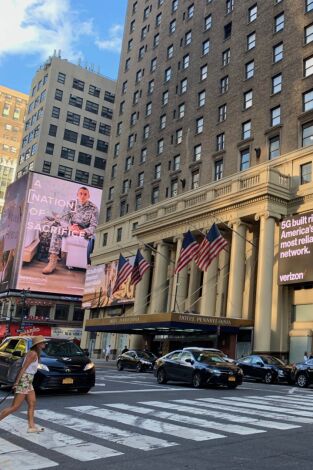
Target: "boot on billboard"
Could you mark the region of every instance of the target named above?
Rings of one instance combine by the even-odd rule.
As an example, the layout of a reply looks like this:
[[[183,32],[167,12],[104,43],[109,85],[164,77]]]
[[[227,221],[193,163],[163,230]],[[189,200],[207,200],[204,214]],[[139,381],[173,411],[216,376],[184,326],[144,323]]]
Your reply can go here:
[[[49,262],[42,271],[43,274],[52,274],[55,270],[57,266],[58,256],[59,255],[55,254],[51,253],[49,258]]]

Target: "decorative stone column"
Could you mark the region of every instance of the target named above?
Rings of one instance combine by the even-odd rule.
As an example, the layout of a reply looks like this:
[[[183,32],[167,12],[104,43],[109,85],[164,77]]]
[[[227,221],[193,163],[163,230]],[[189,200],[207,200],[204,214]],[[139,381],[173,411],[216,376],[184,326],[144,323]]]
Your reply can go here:
[[[177,274],[174,274],[173,283],[173,287],[171,295],[171,311],[176,311],[180,313],[184,312],[186,309],[186,304],[185,306],[186,301],[188,286],[188,270],[187,266]],[[177,242],[176,248],[176,252],[175,265],[174,270],[176,268],[180,253],[182,245],[183,237],[178,237],[174,240]]]
[[[253,348],[255,352],[270,352],[271,344],[271,325],[272,303],[273,272],[274,254],[274,239],[275,221],[273,216],[267,212],[256,216],[256,220],[260,220],[259,242],[257,280],[255,314],[254,337],[254,346]]]
[[[256,235],[255,230],[247,230],[246,235],[246,243],[245,258],[246,262],[245,277],[243,298],[242,315],[242,319],[253,319],[253,315],[255,292],[255,273],[257,258],[257,239]]]
[[[155,257],[155,263],[152,282],[151,303],[151,313],[155,313],[164,312],[166,309],[166,304],[168,293],[167,277],[169,260],[169,246],[162,241],[157,244],[157,251]]]
[[[197,304],[197,302],[199,298],[200,284],[201,276],[201,272],[198,267],[194,261],[193,260],[190,264],[190,274],[188,294],[187,305],[187,310],[192,311],[198,311]]]
[[[226,312],[227,289],[229,276],[229,250],[224,249],[219,255],[218,260],[218,272],[217,281],[216,316],[220,317],[224,317]]]
[[[149,283],[151,272],[151,266],[144,274],[142,280],[136,285],[135,290],[134,314],[135,315],[139,315],[147,313],[147,306],[149,302]],[[151,263],[151,250],[145,246],[140,248],[141,252],[143,256],[147,262]]]
[[[243,293],[244,287],[245,265],[245,245],[246,225],[239,220],[232,224],[233,225],[230,261],[230,266],[228,290],[226,316],[229,318],[241,318],[242,314]]]
[[[218,257],[216,257],[209,266],[207,271],[205,271],[203,277],[202,294],[200,310],[200,315],[209,316],[215,316],[216,310],[216,301],[217,281],[217,277]]]

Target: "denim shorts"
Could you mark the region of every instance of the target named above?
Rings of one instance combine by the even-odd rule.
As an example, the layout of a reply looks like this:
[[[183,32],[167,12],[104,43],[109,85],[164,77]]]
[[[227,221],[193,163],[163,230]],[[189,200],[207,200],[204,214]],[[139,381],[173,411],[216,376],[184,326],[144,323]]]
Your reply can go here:
[[[18,384],[16,388],[15,389],[15,393],[24,394],[28,394],[29,392],[34,390],[32,383],[35,375],[31,374],[24,373],[20,379]]]

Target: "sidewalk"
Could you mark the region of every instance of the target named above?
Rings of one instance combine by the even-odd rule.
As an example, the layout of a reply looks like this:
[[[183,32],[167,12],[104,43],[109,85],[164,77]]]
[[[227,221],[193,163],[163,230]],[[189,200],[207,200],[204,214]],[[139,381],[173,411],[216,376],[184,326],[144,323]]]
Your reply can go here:
[[[98,359],[96,358],[90,358],[94,363],[96,366],[97,367],[107,367],[112,368],[112,367],[116,368],[116,360],[109,359],[111,360],[107,361],[106,362],[105,358]]]

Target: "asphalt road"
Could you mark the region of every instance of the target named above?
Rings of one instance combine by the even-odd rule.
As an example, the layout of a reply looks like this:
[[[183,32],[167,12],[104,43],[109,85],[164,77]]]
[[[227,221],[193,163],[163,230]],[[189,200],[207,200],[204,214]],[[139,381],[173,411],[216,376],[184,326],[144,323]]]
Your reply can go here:
[[[158,385],[152,374],[125,371],[119,372],[111,366],[103,365],[97,367],[97,385],[88,395],[68,394],[48,394],[39,396],[37,404],[37,424],[46,428],[42,434],[27,434],[25,407],[18,413],[0,422],[0,470],[30,470],[59,468],[63,470],[98,470],[103,467],[112,470],[226,470],[265,470],[288,469],[313,470],[313,450],[312,442],[313,420],[313,389],[304,390],[286,385],[268,385],[250,382],[246,382],[235,390],[216,388],[196,390],[183,384]]]

